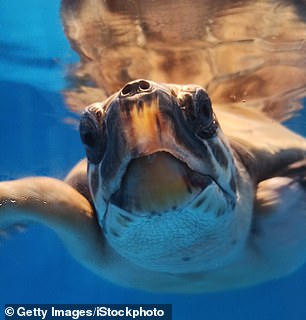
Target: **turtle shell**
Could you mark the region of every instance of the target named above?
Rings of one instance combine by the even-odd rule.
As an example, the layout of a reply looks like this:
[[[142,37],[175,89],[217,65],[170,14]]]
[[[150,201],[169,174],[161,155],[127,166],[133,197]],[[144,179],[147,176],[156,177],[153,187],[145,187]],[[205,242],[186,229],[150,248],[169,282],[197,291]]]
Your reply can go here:
[[[66,91],[67,104],[75,111],[83,110],[84,106],[96,101],[100,101],[121,88],[125,83],[138,78],[144,78],[158,82],[183,84],[196,83],[206,89],[215,105],[228,104],[257,108],[276,120],[281,121],[288,119],[300,108],[299,100],[305,96],[306,78],[305,60],[306,50],[305,6],[302,1],[275,1],[271,0],[253,1],[204,1],[200,0],[156,1],[137,0],[131,1],[75,1],[63,0],[62,5],[62,16],[66,33],[73,47],[81,57],[80,63],[73,70],[74,88]]]

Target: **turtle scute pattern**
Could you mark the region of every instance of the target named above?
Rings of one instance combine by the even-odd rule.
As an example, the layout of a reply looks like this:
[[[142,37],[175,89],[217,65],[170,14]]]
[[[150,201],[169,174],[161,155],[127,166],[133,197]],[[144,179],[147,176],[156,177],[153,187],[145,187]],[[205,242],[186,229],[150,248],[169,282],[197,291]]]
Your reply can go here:
[[[126,1],[124,5],[116,1],[74,1],[63,0],[62,15],[66,33],[73,47],[81,55],[81,61],[75,70],[75,77],[78,81],[78,87],[66,92],[67,101],[72,109],[79,111],[92,102],[99,101],[118,90],[127,82],[139,78],[149,79],[157,82],[182,84],[191,83],[199,84],[206,89],[215,105],[230,104],[258,108],[273,118],[282,121],[290,117],[292,113],[300,108],[299,99],[305,95],[306,77],[305,59],[306,49],[305,4],[298,2],[266,0],[256,1],[193,1],[191,6],[188,0],[172,1]]]

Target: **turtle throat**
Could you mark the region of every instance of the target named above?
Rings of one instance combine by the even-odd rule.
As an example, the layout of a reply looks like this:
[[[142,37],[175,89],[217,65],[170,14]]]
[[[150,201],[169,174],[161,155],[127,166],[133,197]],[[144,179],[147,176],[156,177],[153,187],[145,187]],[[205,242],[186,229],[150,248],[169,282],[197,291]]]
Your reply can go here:
[[[197,173],[189,168],[186,164],[177,159],[167,152],[157,152],[151,155],[141,157],[131,160],[121,181],[120,188],[111,197],[111,202],[122,209],[135,213],[159,213],[173,210],[177,210],[183,207],[195,197],[212,182],[210,177]]]

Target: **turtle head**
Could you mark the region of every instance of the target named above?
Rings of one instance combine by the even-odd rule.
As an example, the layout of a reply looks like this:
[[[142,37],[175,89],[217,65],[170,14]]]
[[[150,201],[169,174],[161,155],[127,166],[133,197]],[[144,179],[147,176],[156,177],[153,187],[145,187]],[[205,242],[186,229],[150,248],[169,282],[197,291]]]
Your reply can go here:
[[[99,222],[110,244],[121,254],[134,262],[154,270],[165,271],[173,270],[173,265],[177,265],[179,272],[194,271],[201,264],[201,270],[206,269],[220,261],[228,258],[231,253],[224,239],[229,239],[237,236],[235,210],[237,202],[237,191],[236,170],[232,154],[215,116],[207,93],[200,86],[161,85],[147,80],[136,80],[125,85],[121,90],[102,103],[96,103],[87,107],[80,121],[80,135],[86,150],[88,161],[88,178],[92,196],[97,210]]]

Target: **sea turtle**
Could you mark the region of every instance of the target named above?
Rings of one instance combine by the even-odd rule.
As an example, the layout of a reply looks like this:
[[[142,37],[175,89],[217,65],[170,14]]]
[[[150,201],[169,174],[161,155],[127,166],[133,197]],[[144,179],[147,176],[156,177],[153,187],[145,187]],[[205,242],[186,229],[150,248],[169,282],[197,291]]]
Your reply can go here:
[[[301,68],[304,64],[306,33],[302,15],[298,15],[296,7],[272,1],[247,2],[221,1],[211,4],[201,1],[187,2],[155,1],[71,1],[65,0],[62,9],[67,36],[83,59],[75,75],[79,80],[77,90],[66,92],[67,102],[75,110],[89,104],[81,116],[79,130],[88,157],[75,166],[64,181],[45,177],[32,177],[0,183],[0,227],[4,229],[14,224],[38,221],[53,229],[73,255],[82,263],[103,277],[119,284],[151,291],[184,292],[198,292],[224,290],[255,284],[288,274],[306,262],[306,140],[279,123],[291,117],[298,105],[290,102],[304,96],[306,84],[306,71]],[[177,13],[168,17],[172,9]],[[91,87],[88,78],[96,84]],[[286,22],[286,31],[281,27]]]

